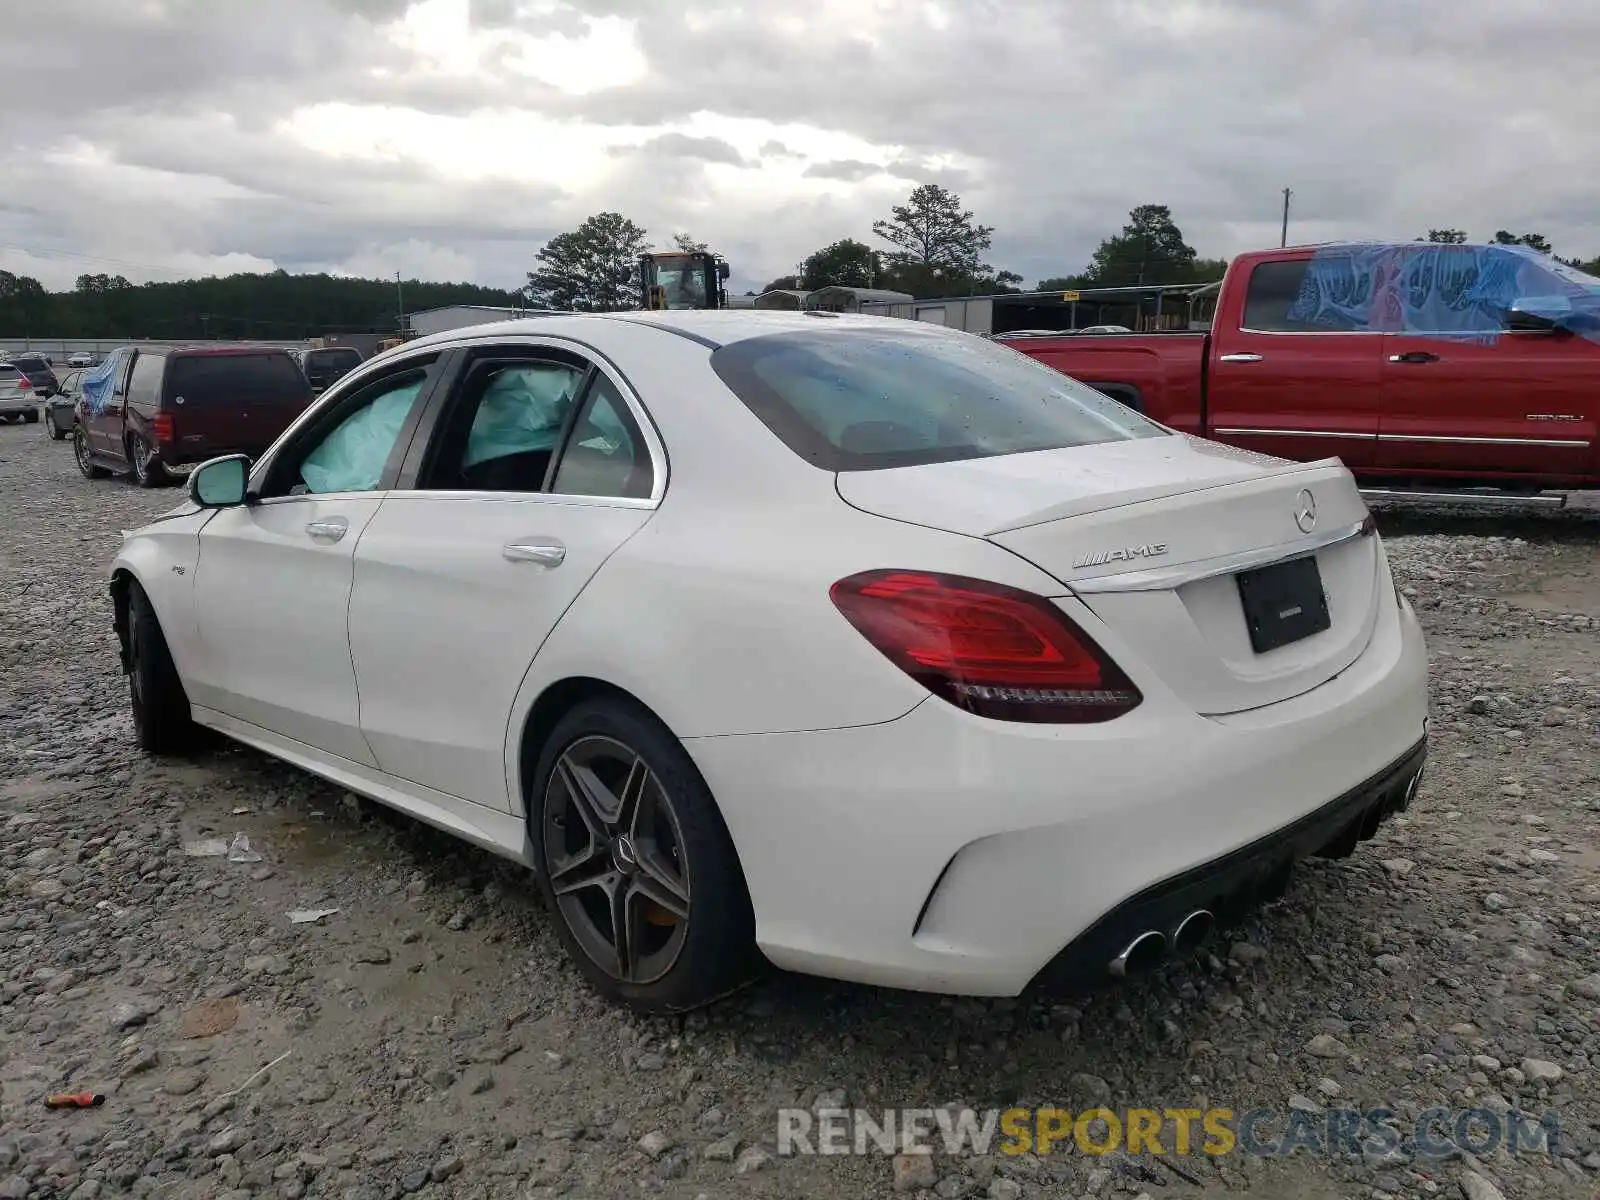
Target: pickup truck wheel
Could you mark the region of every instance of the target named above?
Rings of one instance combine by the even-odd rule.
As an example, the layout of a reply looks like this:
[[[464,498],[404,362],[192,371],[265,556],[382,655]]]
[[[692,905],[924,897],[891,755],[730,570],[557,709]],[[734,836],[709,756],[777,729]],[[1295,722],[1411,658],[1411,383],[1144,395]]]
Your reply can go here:
[[[58,441],[65,440],[67,435],[52,418],[47,423],[47,432],[50,439]]]
[[[192,721],[189,702],[165,641],[157,616],[144,590],[136,583],[130,583],[128,599],[128,671],[132,714],[137,744],[146,752],[156,755],[177,753],[191,748],[196,742],[197,727]]]
[[[107,477],[110,473],[106,468],[97,465],[93,462],[88,443],[86,432],[82,424],[74,425],[72,436],[76,461],[81,473],[88,479],[99,479]]]
[[[164,469],[156,459],[154,450],[144,438],[137,434],[129,435],[127,447],[135,481],[141,488],[155,488],[165,486],[168,482],[168,477]]]

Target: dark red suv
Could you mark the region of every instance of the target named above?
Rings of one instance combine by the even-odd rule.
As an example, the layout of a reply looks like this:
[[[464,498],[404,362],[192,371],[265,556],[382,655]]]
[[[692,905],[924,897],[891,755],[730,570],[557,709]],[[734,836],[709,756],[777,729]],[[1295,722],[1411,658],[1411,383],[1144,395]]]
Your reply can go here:
[[[311,385],[289,354],[277,347],[208,345],[197,347],[142,347],[126,352],[104,404],[97,406],[87,398],[80,404],[73,435],[78,464],[85,475],[93,479],[114,472],[130,472],[141,486],[157,487],[207,459],[236,452],[258,457],[312,401]]]

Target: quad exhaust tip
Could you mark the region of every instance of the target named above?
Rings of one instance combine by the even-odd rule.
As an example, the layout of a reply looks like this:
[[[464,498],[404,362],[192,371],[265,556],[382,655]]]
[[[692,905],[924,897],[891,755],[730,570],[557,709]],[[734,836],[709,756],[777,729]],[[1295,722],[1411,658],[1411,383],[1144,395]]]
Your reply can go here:
[[[1111,960],[1108,970],[1112,976],[1122,978],[1139,973],[1152,967],[1167,954],[1167,937],[1158,930],[1148,930],[1135,937],[1121,953]]]
[[[1112,959],[1108,965],[1109,973],[1114,977],[1123,978],[1144,972],[1155,966],[1170,953],[1185,954],[1197,947],[1209,934],[1215,923],[1214,915],[1208,910],[1200,909],[1190,913],[1177,923],[1169,934],[1156,930],[1148,930],[1135,937],[1122,952]]]
[[[1210,911],[1201,909],[1190,913],[1177,924],[1169,938],[1174,954],[1186,954],[1198,947],[1210,932],[1215,922],[1214,916]]]

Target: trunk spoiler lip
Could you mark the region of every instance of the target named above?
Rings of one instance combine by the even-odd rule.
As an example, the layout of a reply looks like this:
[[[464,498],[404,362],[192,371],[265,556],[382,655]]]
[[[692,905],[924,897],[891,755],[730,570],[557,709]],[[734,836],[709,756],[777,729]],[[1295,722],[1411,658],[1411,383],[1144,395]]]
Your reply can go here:
[[[1201,496],[1211,492],[1227,490],[1268,480],[1279,480],[1302,476],[1346,477],[1354,481],[1340,459],[1332,457],[1311,462],[1286,464],[1282,467],[1262,470],[1259,474],[1197,485],[1178,482],[1157,485],[1122,493],[1077,498],[1043,508],[984,532],[983,537],[992,538],[1073,517],[1078,517],[1186,494]]]
[[[1074,594],[1087,595],[1171,590],[1194,583],[1261,567],[1304,556],[1374,534],[1375,523],[1370,516],[1362,521],[1286,543],[1280,543],[1186,564],[1099,576],[1077,581],[1065,581]]]

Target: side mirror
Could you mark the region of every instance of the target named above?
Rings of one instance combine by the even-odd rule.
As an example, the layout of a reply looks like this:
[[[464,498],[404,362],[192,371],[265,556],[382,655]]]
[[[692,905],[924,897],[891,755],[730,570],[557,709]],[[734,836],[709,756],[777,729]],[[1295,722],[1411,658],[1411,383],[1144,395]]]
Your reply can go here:
[[[718,278],[726,282],[730,277],[730,267],[728,263],[723,262],[718,264]]]
[[[190,476],[188,486],[189,496],[194,503],[205,508],[222,508],[243,505],[246,499],[250,461],[249,456],[240,454],[221,457],[207,461],[194,469]]]
[[[1514,300],[1508,307],[1506,324],[1508,329],[1517,332],[1552,333],[1562,329],[1564,319],[1571,315],[1571,303],[1563,297],[1540,297]]]

